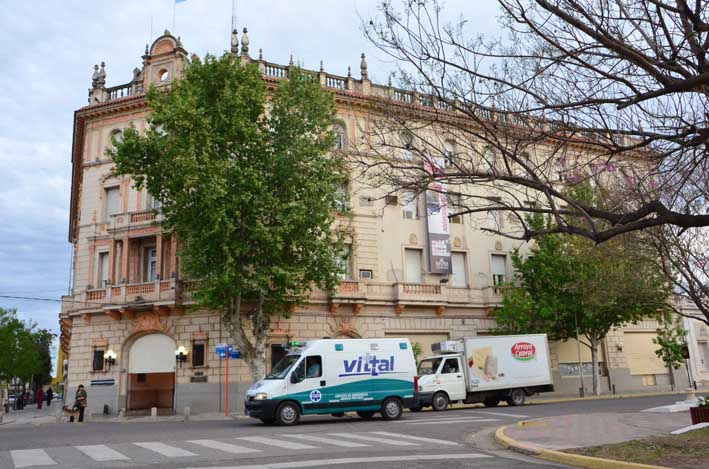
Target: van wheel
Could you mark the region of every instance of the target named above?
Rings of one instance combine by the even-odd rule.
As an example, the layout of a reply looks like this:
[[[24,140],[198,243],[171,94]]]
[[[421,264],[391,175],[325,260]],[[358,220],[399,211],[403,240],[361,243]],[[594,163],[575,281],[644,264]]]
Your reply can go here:
[[[500,401],[499,397],[488,397],[490,398],[486,398],[483,402],[485,407],[497,407]]]
[[[363,419],[370,419],[374,417],[375,411],[358,411],[356,412],[359,417]]]
[[[511,406],[520,406],[524,404],[526,399],[526,395],[524,391],[518,388],[511,391],[509,397],[507,397],[506,402]]]
[[[441,392],[437,392],[432,399],[432,406],[433,410],[438,411],[442,411],[447,409],[449,404],[449,398],[445,393]]]
[[[300,412],[296,404],[289,402],[285,402],[278,407],[275,420],[278,425],[286,426],[290,425],[294,425],[298,423],[300,418]]]
[[[400,418],[403,412],[403,408],[401,402],[396,398],[387,398],[383,403],[381,413],[384,420],[396,420]]]

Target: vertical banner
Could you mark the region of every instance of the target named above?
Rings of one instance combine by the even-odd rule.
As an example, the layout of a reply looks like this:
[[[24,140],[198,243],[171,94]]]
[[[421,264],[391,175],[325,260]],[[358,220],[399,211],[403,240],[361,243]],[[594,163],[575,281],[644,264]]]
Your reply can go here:
[[[448,217],[447,196],[447,188],[441,181],[434,179],[429,185],[426,191],[426,203],[429,246],[429,265],[430,273],[439,274],[449,274],[451,270],[450,222]],[[433,158],[429,157],[424,162],[426,172],[433,175],[442,173],[445,163],[443,158]]]

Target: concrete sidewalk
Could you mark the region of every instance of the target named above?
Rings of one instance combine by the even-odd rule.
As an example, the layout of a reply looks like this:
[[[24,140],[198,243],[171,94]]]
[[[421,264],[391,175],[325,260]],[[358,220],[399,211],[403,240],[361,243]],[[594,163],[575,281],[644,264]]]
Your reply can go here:
[[[617,443],[652,436],[668,434],[672,431],[692,424],[688,411],[669,414],[635,413],[599,413],[567,415],[530,420],[506,427],[505,434],[510,438],[520,443],[555,450],[593,446]]]

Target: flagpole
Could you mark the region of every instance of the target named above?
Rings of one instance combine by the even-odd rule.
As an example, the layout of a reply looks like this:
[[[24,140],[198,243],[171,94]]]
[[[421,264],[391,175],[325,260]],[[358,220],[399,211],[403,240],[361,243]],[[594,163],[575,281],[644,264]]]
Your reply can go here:
[[[173,0],[173,7],[172,24],[172,32],[174,35],[175,31],[175,12],[177,0]]]

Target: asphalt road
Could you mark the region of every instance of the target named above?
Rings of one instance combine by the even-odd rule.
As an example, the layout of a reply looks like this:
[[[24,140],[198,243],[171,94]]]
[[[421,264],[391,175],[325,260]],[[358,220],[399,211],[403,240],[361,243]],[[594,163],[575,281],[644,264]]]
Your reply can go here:
[[[364,463],[369,468],[440,468],[461,467],[534,469],[558,466],[533,460],[495,447],[490,436],[494,428],[522,419],[573,413],[602,412],[631,412],[675,402],[678,396],[540,404],[512,407],[462,409],[437,412],[406,413],[398,422],[386,422],[376,418],[368,421],[353,417],[336,418],[328,416],[304,417],[298,427],[266,426],[253,419],[177,422],[130,422],[123,423],[91,422],[84,424],[54,424],[38,426],[0,427],[0,468],[14,469],[38,467],[103,468],[113,467],[150,468],[189,468],[208,467],[231,468],[277,468],[316,467],[361,468]]]

